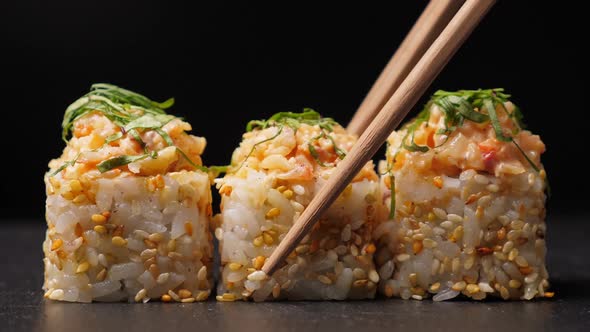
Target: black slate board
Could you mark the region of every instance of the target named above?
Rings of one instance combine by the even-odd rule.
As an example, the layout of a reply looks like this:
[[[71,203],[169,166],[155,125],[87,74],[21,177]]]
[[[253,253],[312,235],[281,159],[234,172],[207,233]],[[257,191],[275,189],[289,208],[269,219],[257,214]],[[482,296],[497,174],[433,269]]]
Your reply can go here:
[[[438,303],[429,300],[421,301],[386,300],[343,302],[217,303],[214,299],[204,303],[176,304],[149,303],[144,305],[123,303],[72,304],[43,300],[41,288],[43,275],[41,246],[45,228],[44,221],[16,221],[0,227],[0,331],[236,331],[326,331],[437,331],[441,330],[470,331],[491,330],[502,331],[537,331],[541,330],[578,331],[590,331],[590,244],[585,237],[590,231],[590,219],[585,216],[550,216],[548,224],[549,257],[548,263],[555,299],[526,302],[508,302],[496,301],[476,302],[460,300]]]

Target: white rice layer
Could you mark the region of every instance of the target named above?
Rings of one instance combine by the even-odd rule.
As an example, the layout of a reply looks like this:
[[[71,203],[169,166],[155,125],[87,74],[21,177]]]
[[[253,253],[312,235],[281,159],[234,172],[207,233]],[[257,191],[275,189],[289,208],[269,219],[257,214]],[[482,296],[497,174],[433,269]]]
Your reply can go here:
[[[479,174],[473,170],[466,170],[456,177],[442,176],[433,178],[421,176],[408,167],[395,172],[396,206],[396,219],[380,224],[374,234],[379,249],[376,258],[380,276],[379,288],[387,297],[396,296],[405,299],[413,298],[418,300],[432,296],[435,301],[451,299],[462,293],[469,298],[480,300],[490,296],[496,296],[505,299],[530,299],[547,295],[548,275],[545,265],[546,243],[544,179],[533,170],[517,175],[505,175],[500,178],[489,174]],[[389,203],[391,192],[385,187],[384,200]]]
[[[60,174],[46,179],[47,191],[46,217],[48,226],[47,236],[43,246],[44,254],[46,298],[74,302],[109,301],[125,301],[146,302],[151,299],[174,300],[188,302],[205,300],[211,292],[212,243],[208,228],[211,212],[211,195],[208,175],[200,171],[192,172],[182,171],[150,177],[132,176],[102,177],[93,179],[65,180]]]
[[[215,233],[220,242],[221,264],[221,278],[218,288],[218,301],[252,298],[256,301],[278,299],[301,300],[336,300],[373,298],[379,281],[373,262],[374,245],[371,236],[376,224],[378,210],[379,184],[375,181],[364,180],[352,183],[332,206],[312,231],[287,259],[285,264],[271,278],[259,280],[260,269],[266,258],[270,256],[284,236],[324,182],[322,178],[312,181],[281,180],[262,171],[256,171],[245,166],[237,175],[231,174],[217,181],[222,195],[222,209],[218,219],[220,223]]]

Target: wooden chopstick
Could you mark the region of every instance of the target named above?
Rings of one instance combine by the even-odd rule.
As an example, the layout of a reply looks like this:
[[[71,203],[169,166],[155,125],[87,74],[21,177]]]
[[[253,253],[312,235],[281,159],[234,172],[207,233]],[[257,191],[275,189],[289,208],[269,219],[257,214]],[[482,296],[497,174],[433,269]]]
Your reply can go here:
[[[326,183],[315,196],[299,218],[265,263],[262,269],[267,275],[271,275],[311,229],[322,214],[335,200],[354,177],[369,160],[386,140],[389,135],[399,124],[459,48],[495,2],[495,0],[467,0],[440,35],[433,43],[359,139],[352,149],[336,168]]]
[[[360,136],[368,126],[419,60],[464,2],[463,0],[431,0],[381,73],[357,110],[347,128],[348,133]]]

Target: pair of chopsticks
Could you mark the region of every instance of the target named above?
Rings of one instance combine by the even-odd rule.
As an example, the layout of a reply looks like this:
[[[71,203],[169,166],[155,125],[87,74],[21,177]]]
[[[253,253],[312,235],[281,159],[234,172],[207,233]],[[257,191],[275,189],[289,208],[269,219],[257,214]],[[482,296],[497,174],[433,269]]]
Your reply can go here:
[[[493,5],[496,0],[467,0],[453,16],[461,0],[432,0],[379,78],[357,112],[348,128],[351,133],[362,134],[353,148],[339,164],[326,183],[315,196],[285,237],[267,260],[261,270],[270,276],[294,249],[322,215],[332,204],[354,177],[373,156],[391,133],[396,128],[478,24]]]

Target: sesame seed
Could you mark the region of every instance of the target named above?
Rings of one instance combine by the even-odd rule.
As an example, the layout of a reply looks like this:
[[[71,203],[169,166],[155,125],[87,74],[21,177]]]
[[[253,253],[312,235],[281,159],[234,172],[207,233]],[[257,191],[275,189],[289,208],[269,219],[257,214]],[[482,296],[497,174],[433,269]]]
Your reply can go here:
[[[324,284],[328,285],[332,284],[332,280],[328,277],[324,275],[319,275],[318,278],[319,281]]]
[[[522,236],[522,231],[520,230],[512,230],[508,232],[507,236],[508,240],[512,240],[513,241],[517,239]]]
[[[352,233],[352,228],[350,224],[348,224],[342,229],[341,236],[341,240],[344,242],[350,241]]]
[[[447,214],[443,209],[439,208],[433,208],[432,212],[440,219],[444,220],[447,219]]]
[[[83,188],[79,180],[72,180],[69,182],[70,188],[71,190],[75,192],[79,192],[83,190]]]
[[[402,262],[407,261],[410,257],[410,255],[408,254],[400,254],[396,256],[396,260],[400,262]]]
[[[437,283],[432,284],[429,289],[432,292],[437,292],[440,288],[441,285],[440,282],[435,282]]]
[[[262,271],[258,270],[251,273],[247,276],[247,279],[253,281],[261,281],[265,279],[266,279],[266,273]]]
[[[295,248],[295,252],[301,255],[307,253],[309,250],[309,245],[307,244],[301,244],[296,247]]]
[[[55,300],[63,300],[65,294],[63,290],[61,289],[55,289],[49,296],[50,299]]]
[[[174,239],[172,239],[168,241],[167,246],[168,251],[175,251],[176,247],[176,240]]]
[[[62,247],[63,243],[63,240],[61,239],[57,239],[52,242],[51,250],[54,251]]]
[[[172,290],[169,290],[168,293],[169,296],[173,299],[178,302],[180,302],[181,298],[178,296],[179,295]]]
[[[301,195],[305,194],[305,188],[303,186],[299,185],[294,185],[292,188],[296,195]]]
[[[215,229],[214,234],[216,239],[220,241],[223,240],[223,229],[219,227]]]
[[[287,188],[286,186],[282,185],[278,187],[277,186],[277,191],[281,192],[281,193],[285,191]]]
[[[234,294],[232,293],[225,293],[221,295],[217,295],[216,298],[217,301],[226,302],[231,302],[235,301],[236,298]]]
[[[272,292],[273,298],[278,298],[280,296],[281,288],[280,284],[276,283],[273,287]]]
[[[435,176],[433,179],[433,184],[439,189],[443,187],[443,180],[441,176]]]
[[[375,269],[371,269],[368,274],[369,280],[370,280],[375,283],[378,283],[380,279],[379,275]]]
[[[421,241],[414,241],[412,244],[412,249],[414,254],[418,254],[422,251],[423,247],[423,242]]]
[[[281,211],[279,208],[273,207],[275,208],[272,208],[267,212],[265,216],[270,219],[271,218],[278,217],[276,216],[280,215]]]
[[[505,300],[509,299],[509,292],[507,288],[503,286],[501,286],[500,291],[500,293],[501,297]]]
[[[422,242],[424,246],[425,247],[429,249],[434,248],[438,245],[437,242],[429,238],[425,238]]]
[[[477,184],[487,185],[489,182],[488,178],[485,176],[480,174],[476,174],[473,178],[475,182],[479,183]]]
[[[168,257],[174,260],[179,260],[183,258],[183,255],[177,252],[172,251],[168,253]]]
[[[511,279],[509,282],[509,287],[516,289],[520,287],[522,284],[521,282],[515,279]]]
[[[147,290],[145,289],[140,289],[142,290],[138,291],[134,298],[135,302],[140,302],[147,294]]]
[[[193,297],[189,297],[187,298],[181,299],[181,303],[191,303],[195,302],[196,299]]]
[[[291,190],[286,190],[282,193],[285,198],[290,199],[294,196],[294,192]]]
[[[367,285],[368,281],[367,279],[362,279],[358,280],[355,280],[353,283],[353,287],[362,287]]]
[[[480,290],[479,286],[475,284],[468,284],[466,287],[467,292],[470,294],[474,294],[479,292]]]
[[[357,279],[365,279],[367,277],[366,273],[363,269],[359,268],[354,268],[353,271],[353,276]]]
[[[414,294],[414,295],[411,296],[412,299],[418,300],[422,300],[423,298],[422,296]]]
[[[495,193],[499,191],[499,186],[495,184],[490,184],[485,188],[489,191],[493,193]]]
[[[148,239],[153,242],[158,243],[162,241],[163,239],[163,234],[159,233],[153,233],[148,236]]]
[[[78,266],[76,270],[76,273],[84,273],[89,270],[90,264],[86,261],[85,261],[78,265]]]
[[[524,278],[525,283],[529,284],[535,282],[538,278],[538,273],[532,273],[528,275]]]
[[[209,291],[199,291],[198,294],[195,299],[197,300],[195,301],[203,301],[207,299],[209,295]]]
[[[551,298],[553,298],[555,294],[554,292],[546,292],[542,295],[544,295],[544,297]]]
[[[490,283],[481,282],[477,284],[479,285],[478,286],[481,291],[488,293],[493,293],[494,291],[494,289],[488,284]]]
[[[507,241],[504,245],[502,249],[502,252],[506,254],[508,254],[514,247],[514,242],[512,241]]]
[[[162,273],[157,277],[156,281],[158,284],[162,284],[166,283],[169,279],[170,274],[167,272],[163,273]]]
[[[78,204],[81,204],[87,201],[87,197],[83,194],[79,194],[71,201]]]
[[[230,263],[229,262],[228,267],[231,269],[229,270],[235,271],[239,270],[242,266],[242,264],[234,262]]]
[[[188,298],[192,296],[192,292],[190,290],[184,289],[180,289],[178,292],[179,297],[182,299]]]
[[[411,285],[414,286],[416,286],[417,282],[417,273],[410,273],[408,277]]]
[[[447,220],[445,221],[444,221],[439,225],[442,227],[446,229],[451,229],[453,227],[453,223],[451,221]]]
[[[105,268],[103,268],[96,276],[97,281],[102,281],[106,278],[107,272]]]
[[[202,281],[206,279],[207,277],[207,268],[206,266],[202,266],[199,270],[197,274],[197,279],[200,281]]]
[[[469,256],[465,261],[464,264],[464,268],[467,270],[472,269],[470,268],[474,265],[475,259],[473,256]]]
[[[253,267],[258,270],[260,270],[263,266],[265,262],[266,258],[265,256],[257,256],[257,257],[253,259]]]
[[[140,256],[142,260],[146,260],[151,258],[157,255],[157,249],[144,249],[140,254]]]
[[[525,267],[529,266],[528,262],[525,257],[521,256],[517,256],[514,260],[516,264],[520,267]]]
[[[454,229],[452,236],[454,239],[456,241],[462,238],[463,234],[463,226],[459,226]]]
[[[112,244],[116,246],[121,247],[125,246],[127,244],[127,240],[119,236],[114,236],[112,239]]]
[[[493,253],[495,258],[496,258],[501,261],[505,261],[507,258],[505,254],[501,252],[496,252],[498,251],[494,252]]]
[[[519,252],[520,251],[516,248],[514,248],[509,252],[508,259],[508,260],[513,261],[514,261],[517,256],[518,256]]]
[[[91,216],[91,220],[94,222],[98,224],[102,224],[106,223],[107,219],[104,215],[100,214],[94,214]]]
[[[262,236],[263,238],[264,243],[268,245],[272,245],[274,242],[274,240],[272,236],[267,232],[263,232]]]
[[[371,243],[367,245],[365,249],[365,252],[369,254],[373,254],[376,250],[375,244]]]
[[[447,218],[449,221],[458,223],[463,221],[463,217],[460,216],[456,214],[449,214],[448,213]]]
[[[170,302],[172,299],[170,295],[166,294],[165,294],[161,296],[161,301],[164,302]]]
[[[464,281],[458,281],[460,282],[456,282],[452,287],[453,290],[458,291],[462,291],[466,286],[466,282]]]
[[[264,241],[262,236],[257,236],[259,237],[254,238],[253,242],[254,246],[259,247],[263,245]]]
[[[44,298],[49,298],[49,297],[51,294],[55,289],[53,288],[49,288],[44,294]]]
[[[460,261],[459,257],[454,257],[456,258],[453,258],[451,266],[453,267],[451,269],[453,273],[457,273],[460,267]]]

